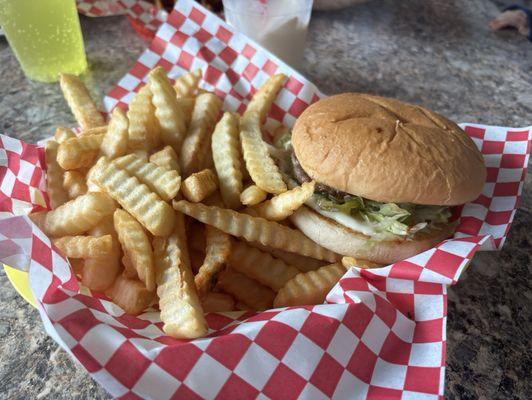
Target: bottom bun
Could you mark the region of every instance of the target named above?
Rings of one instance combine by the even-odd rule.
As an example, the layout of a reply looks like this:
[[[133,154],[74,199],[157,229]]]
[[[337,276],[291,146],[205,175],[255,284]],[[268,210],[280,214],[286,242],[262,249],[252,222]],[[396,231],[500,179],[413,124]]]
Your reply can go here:
[[[326,248],[342,255],[368,260],[381,264],[389,264],[403,260],[433,247],[445,239],[451,236],[455,227],[450,225],[446,228],[413,240],[397,241],[376,241],[365,235],[354,231],[332,220],[321,215],[305,206],[296,211],[290,218],[294,225],[301,230],[304,234],[317,243]]]

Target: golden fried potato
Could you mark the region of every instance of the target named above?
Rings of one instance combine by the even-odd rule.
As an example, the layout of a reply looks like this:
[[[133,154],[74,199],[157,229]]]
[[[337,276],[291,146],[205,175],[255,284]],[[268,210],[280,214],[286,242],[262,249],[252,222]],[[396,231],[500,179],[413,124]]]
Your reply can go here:
[[[288,190],[284,182],[278,167],[273,160],[269,152],[268,147],[262,138],[260,123],[260,114],[257,112],[246,112],[240,120],[240,136],[243,153],[243,157],[245,161],[246,167],[254,183],[263,190],[269,193],[278,194]]]
[[[100,153],[110,159],[116,158],[126,154],[128,146],[128,130],[129,122],[125,113],[121,108],[115,107],[112,113],[111,119],[109,123],[107,131],[104,136],[103,140],[101,144]]]
[[[57,247],[69,258],[80,258],[101,257],[110,254],[112,249],[112,238],[110,234],[98,237],[92,236],[66,236],[52,240],[53,244]]]
[[[202,73],[201,69],[197,69],[197,70],[185,73],[179,77],[175,80],[174,89],[178,98],[194,98],[198,89],[199,83],[202,77]]]
[[[93,135],[86,135],[68,139],[59,145],[57,156],[57,161],[64,170],[69,170],[92,166],[99,150],[105,134],[95,134]]]
[[[159,147],[161,140],[159,123],[155,114],[155,108],[152,102],[152,94],[149,85],[145,85],[135,94],[129,106],[127,117],[129,121],[128,136],[128,149],[131,151],[142,149],[147,151]]]
[[[253,309],[259,311],[272,308],[275,292],[271,290],[271,289],[240,273],[228,268],[222,272],[220,274],[217,285],[224,291]]]
[[[214,286],[214,281],[217,275],[222,269],[230,256],[231,248],[231,239],[227,234],[211,226],[206,226],[205,232],[206,234],[206,239],[205,258],[194,280],[199,296],[202,297]]]
[[[209,292],[202,299],[202,305],[205,313],[212,312],[226,312],[230,311],[235,310],[235,303],[233,298],[228,294],[223,293]]]
[[[292,265],[299,269],[302,272],[306,272],[317,269],[325,265],[327,265],[327,261],[320,260],[295,253],[289,252],[271,247],[263,245],[258,242],[250,242],[248,244],[259,249],[261,251],[269,253],[276,258],[283,260],[286,264]]]
[[[256,248],[249,246],[242,242],[236,240],[231,249],[231,253],[227,261],[228,265],[235,270],[276,291],[282,288],[286,283],[300,272],[296,267],[287,264],[281,260],[273,257],[268,253],[260,251]]]
[[[168,170],[175,170],[180,176],[180,169],[178,160],[177,155],[171,146],[165,146],[163,149],[158,151],[150,156],[149,159],[150,162],[155,164],[160,167],[164,168]]]
[[[272,221],[281,221],[287,218],[296,210],[300,207],[313,195],[315,186],[315,181],[302,183],[302,185],[275,196],[271,199],[254,207],[254,211],[256,211],[259,216]]]
[[[76,137],[76,136],[73,131],[67,128],[63,127],[58,127],[55,132],[54,137],[55,141],[60,144],[65,141],[72,138]]]
[[[315,243],[299,231],[288,227],[281,224],[234,211],[213,206],[206,206],[200,203],[192,203],[182,200],[173,202],[174,208],[202,222],[213,226],[225,232],[234,236],[241,237],[248,241],[257,241],[262,244],[288,251],[315,258],[330,261],[335,261],[339,258],[335,253],[322,247]]]
[[[105,123],[103,116],[97,108],[86,87],[78,77],[68,74],[60,74],[60,86],[64,96],[76,120],[82,129],[86,129],[104,125]]]
[[[120,273],[122,269],[120,262],[120,256],[121,252],[117,234],[114,228],[113,214],[110,214],[102,219],[96,226],[88,231],[89,235],[97,237],[109,235],[112,237],[112,245],[111,252],[103,257],[87,258],[84,263],[82,274],[82,284],[92,290],[103,292],[113,285],[116,278]]]
[[[280,90],[286,78],[285,74],[277,74],[270,77],[259,89],[254,95],[247,107],[245,113],[258,113],[261,121],[264,120],[272,104]]]
[[[137,272],[139,278],[146,286],[149,291],[155,290],[155,271],[153,251],[148,237],[141,224],[127,212],[118,208],[114,214],[114,225],[120,243],[124,252]]]
[[[326,296],[343,275],[345,274],[346,268],[338,263],[322,266],[317,270],[298,274],[292,280],[288,281],[284,287],[279,291],[274,301],[274,306],[279,307],[321,304],[325,301]]]
[[[267,196],[267,192],[255,185],[250,185],[245,188],[242,192],[240,196],[240,202],[245,205],[251,206],[256,205],[266,200]]]
[[[88,193],[74,199],[47,213],[44,219],[43,225],[44,231],[49,237],[59,237],[69,235],[78,235],[84,233],[98,224],[104,217],[113,213],[116,207],[113,199],[104,193]]]
[[[45,150],[47,193],[50,203],[50,208],[55,209],[69,200],[68,194],[63,187],[63,177],[64,171],[57,162],[57,153],[59,145],[56,141],[51,140],[46,143]]]
[[[367,269],[365,268],[377,268],[382,267],[382,265],[366,260],[362,259],[358,259],[351,257],[342,257],[342,261],[341,259],[342,264],[345,268],[349,268],[354,267]]]
[[[101,157],[96,165],[96,169],[93,173],[93,178],[98,185],[113,198],[127,211],[131,214],[147,229],[155,236],[166,236],[172,231],[174,222],[174,213],[171,207],[135,177],[130,175],[125,171],[118,168],[114,163],[110,162],[105,157]]]
[[[214,164],[219,179],[220,191],[225,205],[229,208],[236,209],[240,207],[241,203],[240,198],[243,188],[243,178],[242,169],[244,168],[242,156],[240,149],[238,125],[238,117],[234,114],[226,112],[216,126],[212,136],[212,152]]]
[[[181,184],[181,178],[176,170],[168,170],[140,158],[134,154],[129,154],[113,160],[113,163],[119,168],[124,170],[138,179],[147,186],[164,200],[172,200],[177,194]]]
[[[75,170],[65,171],[63,178],[63,189],[67,192],[70,199],[73,199],[87,193],[88,189],[86,182],[85,176],[81,173]]]
[[[155,293],[153,291],[149,291],[142,282],[134,279],[129,279],[121,274],[117,278],[109,293],[109,297],[128,314],[135,315],[141,314],[151,303],[155,297]]]
[[[157,67],[148,74],[148,83],[152,96],[152,102],[155,107],[155,112],[160,128],[160,135],[163,143],[171,146],[178,154],[181,148],[181,145],[186,134],[186,123],[185,116],[178,102],[175,91],[168,78],[165,71],[162,67]]]
[[[188,200],[194,202],[200,202],[215,192],[218,187],[218,181],[214,172],[208,168],[199,172],[192,174],[184,180],[181,189],[183,196]]]
[[[189,128],[186,136],[183,142],[179,158],[181,165],[181,170],[185,177],[207,167],[211,146],[211,136],[219,115],[222,103],[220,99],[215,95],[211,93],[207,93],[197,96]]]
[[[156,257],[157,277],[157,293],[159,297],[159,304],[164,332],[170,336],[180,339],[190,339],[204,336],[207,332],[207,325],[203,314],[203,310],[197,294],[190,265],[190,261],[183,258],[183,253],[188,253],[185,234],[184,219],[183,214],[177,214],[175,228],[171,235],[166,239],[163,246],[157,245]]]

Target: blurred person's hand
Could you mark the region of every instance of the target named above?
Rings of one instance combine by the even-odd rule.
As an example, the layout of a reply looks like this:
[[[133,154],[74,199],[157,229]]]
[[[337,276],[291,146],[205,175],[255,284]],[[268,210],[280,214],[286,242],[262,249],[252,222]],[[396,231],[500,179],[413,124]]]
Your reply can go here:
[[[515,28],[522,35],[526,36],[532,41],[532,28],[531,24],[532,16],[532,11],[520,6],[511,6],[505,10],[498,16],[489,23],[490,28],[495,31],[507,28]]]

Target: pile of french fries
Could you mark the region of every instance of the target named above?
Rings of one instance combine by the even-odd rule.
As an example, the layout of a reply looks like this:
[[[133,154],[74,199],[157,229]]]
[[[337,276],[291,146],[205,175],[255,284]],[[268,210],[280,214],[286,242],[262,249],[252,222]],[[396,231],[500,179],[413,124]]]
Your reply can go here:
[[[128,313],[137,314],[158,303],[165,333],[176,338],[195,338],[205,335],[208,329],[203,313],[237,310],[263,310],[276,307],[323,303],[326,294],[344,273],[351,260],[340,263],[340,256],[316,244],[290,225],[287,218],[313,195],[314,181],[289,190],[261,132],[263,122],[285,79],[283,74],[274,75],[256,92],[242,117],[222,110],[222,101],[214,94],[200,89],[201,71],[187,73],[172,83],[162,68],[158,67],[149,73],[147,83],[134,96],[127,112],[115,107],[107,124],[83,83],[75,76],[63,75],[60,81],[63,93],[81,129],[79,135],[66,128],[57,128],[54,139],[46,143],[47,187],[51,211],[32,214],[32,219],[52,240],[55,246],[67,257],[83,285],[92,290],[103,292]]]

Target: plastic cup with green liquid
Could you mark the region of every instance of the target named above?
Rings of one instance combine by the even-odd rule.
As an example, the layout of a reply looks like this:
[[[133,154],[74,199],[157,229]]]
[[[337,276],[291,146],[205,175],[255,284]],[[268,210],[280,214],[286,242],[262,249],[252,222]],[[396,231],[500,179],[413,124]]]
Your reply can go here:
[[[53,82],[58,80],[59,73],[81,74],[87,69],[87,65],[82,36],[75,0],[0,0],[0,25],[26,76],[33,80],[45,82]]]

